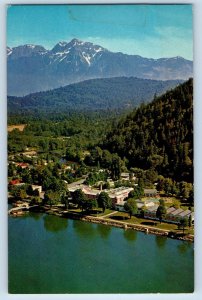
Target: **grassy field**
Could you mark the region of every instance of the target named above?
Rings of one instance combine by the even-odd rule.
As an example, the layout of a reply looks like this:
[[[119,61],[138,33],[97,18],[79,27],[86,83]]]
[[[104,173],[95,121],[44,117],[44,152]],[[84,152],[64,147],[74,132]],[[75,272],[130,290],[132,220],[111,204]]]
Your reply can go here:
[[[114,210],[106,209],[104,213],[103,214],[102,209],[98,208],[99,209],[93,209],[87,212],[84,212],[87,214],[92,216],[96,216],[101,217],[107,215],[112,212],[114,212]],[[82,210],[79,208],[71,208],[70,207],[69,212],[79,213],[82,213]]]
[[[19,131],[23,131],[26,125],[27,124],[21,124],[17,125],[9,125],[7,128],[8,132],[10,132],[14,130],[14,129],[18,129]]]

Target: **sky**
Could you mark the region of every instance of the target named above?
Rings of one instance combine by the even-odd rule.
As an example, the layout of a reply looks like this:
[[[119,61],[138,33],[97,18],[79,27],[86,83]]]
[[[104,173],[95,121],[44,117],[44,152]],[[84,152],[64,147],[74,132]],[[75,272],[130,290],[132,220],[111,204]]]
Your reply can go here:
[[[140,55],[144,57],[153,58],[182,56],[187,59],[193,60],[192,5],[13,5],[8,7],[7,12],[7,45],[10,47],[15,47],[19,45],[30,44],[42,45],[47,49],[51,49],[60,41],[69,41],[74,38],[100,45],[109,50],[115,52],[122,52],[127,54]]]

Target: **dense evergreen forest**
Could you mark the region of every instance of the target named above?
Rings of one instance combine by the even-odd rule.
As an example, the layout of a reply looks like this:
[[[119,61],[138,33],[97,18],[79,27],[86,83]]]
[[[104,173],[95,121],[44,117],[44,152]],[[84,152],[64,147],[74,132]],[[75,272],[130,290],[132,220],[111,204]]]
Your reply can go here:
[[[173,80],[163,81],[142,79],[131,77],[130,78],[124,77],[116,77],[118,78],[95,79],[73,84],[63,87],[45,92],[40,92],[31,94],[24,97],[8,97],[8,111],[9,115],[18,114],[34,114],[36,115],[44,113],[60,113],[74,111],[78,111],[82,112],[87,111],[115,111],[113,110],[119,111],[130,110],[144,102],[147,103],[153,99],[154,94],[160,95],[169,89],[178,85],[183,80]]]
[[[193,80],[189,79],[188,81],[159,97],[156,97],[152,103],[146,105],[142,105],[126,116],[121,119],[118,124],[107,135],[101,147],[103,149],[109,150],[112,153],[117,153],[120,157],[126,161],[128,166],[133,167],[137,167],[143,169],[151,169],[164,176],[169,177],[177,181],[182,181],[193,182]]]

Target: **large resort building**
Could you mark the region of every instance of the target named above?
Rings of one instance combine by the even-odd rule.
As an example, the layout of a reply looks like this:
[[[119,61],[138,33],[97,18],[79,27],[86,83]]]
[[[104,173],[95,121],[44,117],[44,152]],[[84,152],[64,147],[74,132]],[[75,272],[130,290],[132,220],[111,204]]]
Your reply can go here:
[[[90,199],[96,199],[99,194],[103,191],[107,193],[109,196],[111,198],[113,207],[118,204],[118,205],[122,205],[124,204],[124,200],[128,197],[129,193],[133,190],[133,188],[127,187],[121,187],[112,189],[100,190],[93,189],[86,185],[82,184],[79,185],[71,184],[68,186],[68,188],[71,194],[72,193],[77,190],[80,189],[83,191],[86,196]]]

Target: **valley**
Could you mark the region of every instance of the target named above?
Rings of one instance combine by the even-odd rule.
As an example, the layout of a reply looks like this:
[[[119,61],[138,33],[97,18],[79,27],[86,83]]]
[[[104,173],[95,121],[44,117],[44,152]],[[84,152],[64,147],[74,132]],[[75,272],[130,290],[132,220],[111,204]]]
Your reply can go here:
[[[8,129],[8,143],[9,165],[8,169],[10,202],[20,207],[25,200],[31,207],[37,205],[41,211],[59,212],[54,207],[64,206],[58,210],[62,215],[64,210],[76,214],[81,218],[85,215],[97,216],[101,209],[111,209],[119,212],[117,218],[127,223],[127,212],[130,216],[129,223],[139,224],[138,220],[158,230],[160,223],[144,221],[144,218],[167,223],[164,227],[175,236],[183,236],[185,227],[187,234],[193,234],[194,214],[194,206],[192,160],[193,147],[192,142],[193,129],[191,128],[193,108],[192,104],[193,86],[192,79],[157,97],[150,103],[141,105],[130,113],[103,112],[81,113],[75,111],[67,115],[63,114],[32,114],[26,116],[21,114],[9,116],[9,125],[13,122],[27,125],[10,125]],[[158,216],[158,207],[162,207],[163,211],[162,216]],[[176,217],[168,216],[170,210],[176,213]],[[176,125],[180,123],[180,130],[175,130]],[[184,226],[182,233],[179,226]],[[169,228],[169,223],[175,224]]]

